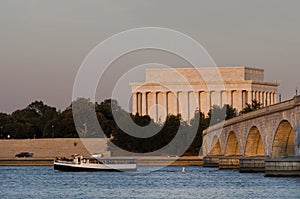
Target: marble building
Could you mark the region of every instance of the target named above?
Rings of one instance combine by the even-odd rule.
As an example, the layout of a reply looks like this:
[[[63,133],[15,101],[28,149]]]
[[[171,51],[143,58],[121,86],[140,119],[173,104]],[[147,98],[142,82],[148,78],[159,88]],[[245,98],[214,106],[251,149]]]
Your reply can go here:
[[[246,103],[250,103],[255,99],[264,106],[268,106],[277,103],[277,94],[278,82],[268,82],[264,81],[264,70],[262,69],[240,66],[227,67],[187,68],[156,68],[146,69],[146,82],[136,82],[130,83],[132,90],[132,114],[137,113],[141,115],[148,115],[157,122],[164,119],[169,114],[180,114],[183,120],[188,121],[194,117],[194,113],[199,110],[207,114],[210,108],[214,105],[222,106],[228,104],[240,111],[245,107]]]

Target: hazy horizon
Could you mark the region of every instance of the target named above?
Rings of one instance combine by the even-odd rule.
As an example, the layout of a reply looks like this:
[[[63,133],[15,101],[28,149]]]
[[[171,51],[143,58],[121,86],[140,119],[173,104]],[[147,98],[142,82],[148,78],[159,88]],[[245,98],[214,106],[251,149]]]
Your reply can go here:
[[[221,1],[147,1],[143,0],[135,1],[59,1],[43,1],[31,0],[27,1],[3,0],[0,4],[0,23],[1,27],[0,40],[0,97],[0,112],[10,113],[15,110],[26,107],[29,103],[38,100],[62,110],[71,103],[73,85],[77,71],[84,59],[93,48],[110,36],[129,29],[143,27],[162,27],[177,30],[193,38],[207,50],[218,66],[225,66],[240,65],[265,69],[265,81],[280,81],[279,92],[282,96],[282,100],[291,99],[295,94],[295,89],[300,87],[298,54],[300,50],[300,25],[299,1],[282,1],[278,0],[258,1],[239,1],[235,0]],[[97,94],[97,102],[109,97],[109,91],[114,81],[108,78],[105,83],[108,89]],[[132,76],[132,81],[142,81],[145,75],[142,70],[139,70],[140,77]],[[139,54],[135,54],[139,63],[152,60]],[[115,66],[131,65],[130,56],[126,60],[120,61]],[[175,58],[170,58],[174,65],[181,66],[185,62],[177,62]],[[130,88],[127,84],[123,92],[128,92]]]

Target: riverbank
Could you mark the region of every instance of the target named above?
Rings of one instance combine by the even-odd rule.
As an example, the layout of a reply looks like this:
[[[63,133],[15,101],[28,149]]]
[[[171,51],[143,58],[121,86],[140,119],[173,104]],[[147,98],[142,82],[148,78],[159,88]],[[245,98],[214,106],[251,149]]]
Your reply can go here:
[[[202,166],[203,164],[203,158],[198,156],[180,157],[179,158],[173,157],[151,156],[149,157],[135,157],[137,160],[137,165],[140,166],[193,166]],[[0,160],[0,166],[53,166],[53,158],[2,158]]]
[[[90,153],[105,152],[107,145],[107,139],[101,138],[55,138],[49,139],[20,139],[0,140],[0,159],[14,159],[16,154],[23,152],[28,152],[33,153],[33,158],[43,159],[48,158],[52,159],[56,157],[69,157],[73,154],[81,154],[87,157]],[[110,156],[110,153],[105,155]]]
[[[169,157],[155,156],[152,156],[148,157],[134,157],[137,158],[137,162],[138,166],[164,166],[168,165],[173,166],[202,166],[203,164],[203,158],[199,156],[195,156],[177,157]]]
[[[107,145],[107,139],[101,138],[85,138],[81,139],[77,138],[55,138],[51,139],[31,139],[9,140],[0,140],[0,166],[52,166],[55,157],[70,157],[74,154],[80,154],[84,156],[90,156],[91,153],[99,152],[104,154],[104,157],[110,157],[111,153],[108,151],[106,151]],[[138,166],[164,166],[168,165],[177,166],[199,166],[203,165],[203,158],[198,156],[175,157],[159,156],[134,156],[137,160]],[[16,158],[15,155],[19,153],[24,151],[28,152],[33,153],[33,158]],[[122,155],[113,155],[113,157],[125,157]]]

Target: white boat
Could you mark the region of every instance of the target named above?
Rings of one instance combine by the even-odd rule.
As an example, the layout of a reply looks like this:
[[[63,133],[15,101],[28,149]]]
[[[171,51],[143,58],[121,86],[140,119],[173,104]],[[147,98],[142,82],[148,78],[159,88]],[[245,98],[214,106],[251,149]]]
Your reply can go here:
[[[82,156],[74,155],[72,159],[62,158],[56,158],[54,161],[54,170],[61,171],[135,171],[137,170],[136,159],[132,158],[87,158]]]

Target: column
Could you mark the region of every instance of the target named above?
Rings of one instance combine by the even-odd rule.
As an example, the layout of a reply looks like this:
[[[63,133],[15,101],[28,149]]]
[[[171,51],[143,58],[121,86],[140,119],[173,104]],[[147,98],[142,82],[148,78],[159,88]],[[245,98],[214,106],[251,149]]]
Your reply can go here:
[[[247,91],[243,90],[242,92],[242,96],[241,100],[242,98],[241,108],[243,109],[244,108],[246,103],[247,103],[248,98],[247,93]]]
[[[209,110],[212,106],[211,93],[211,92],[210,90],[207,94],[209,95],[207,95],[208,101],[207,99],[208,103],[208,108]]]
[[[228,97],[227,101],[228,103],[227,104],[231,106],[233,106],[233,92],[231,91],[227,91],[227,97]]]
[[[263,90],[261,93],[261,101],[262,107],[265,107],[265,93]]]
[[[177,92],[174,92],[175,102],[176,106],[175,109],[177,116],[179,113],[179,105],[180,107],[179,102],[179,95],[178,97],[179,92],[175,91]]]
[[[237,91],[232,91],[232,106],[233,108],[237,108],[237,102],[238,96],[237,95]]]
[[[263,104],[262,99],[262,91],[259,91],[259,103],[262,104]]]
[[[189,108],[190,104],[189,106],[188,96],[188,92],[180,92],[178,93],[179,103],[179,109],[181,116],[184,121],[187,121],[189,117]]]
[[[208,113],[207,108],[209,105],[208,103],[207,92],[203,91],[201,92],[200,93],[200,103],[199,107],[200,111],[204,113],[206,115]]]
[[[201,95],[202,91],[199,91],[198,94],[198,107],[200,112],[201,110],[201,106],[202,102],[201,99]]]
[[[276,104],[274,96],[274,92],[272,92],[271,95],[272,104]]]
[[[271,92],[268,92],[267,95],[267,102],[268,104],[266,105],[270,106],[271,104]]]
[[[167,114],[166,116],[166,105],[167,107],[166,100],[167,100],[166,96],[166,92],[158,92],[157,95],[157,112],[158,118],[157,116],[158,121],[164,122],[166,118]]]
[[[265,106],[268,106],[269,104],[268,100],[269,100],[268,96],[268,92],[266,90],[265,95]]]
[[[273,101],[275,105],[277,102],[277,93],[275,91],[273,94]]]
[[[237,111],[241,111],[243,106],[242,107],[243,99],[242,101],[243,96],[242,95],[242,91],[234,91],[233,96],[233,107],[237,109]]]
[[[162,118],[165,120],[167,116],[168,112],[167,111],[168,104],[167,97],[167,92],[162,92],[162,99],[163,97],[162,106],[163,107],[162,114]]]
[[[152,97],[151,92],[147,92],[146,95],[146,115],[147,115],[151,116],[150,115],[152,104]]]
[[[237,91],[238,99],[238,101],[237,110],[240,111],[242,110],[244,105],[243,105],[245,101],[244,102],[243,95],[243,91]]]
[[[232,91],[234,90],[230,91],[230,96],[231,100],[230,104],[233,108],[234,106],[234,93],[237,91]]]
[[[265,90],[264,95],[264,106],[267,106],[268,105],[267,100],[267,92]]]
[[[210,91],[204,91],[200,93],[200,100],[201,102],[200,107],[200,111],[204,113],[206,116],[209,111],[211,107],[210,95]]]
[[[247,103],[251,105],[252,104],[253,96],[253,91],[247,91],[248,95]]]
[[[206,98],[207,102],[206,113],[208,113],[212,106],[211,95],[211,91],[208,91],[206,94],[206,96],[207,100]]]
[[[208,100],[210,109],[213,105],[213,103],[212,96],[214,91],[209,91],[209,99]]]
[[[218,106],[222,107],[222,91],[217,91],[217,94],[216,92],[218,101],[217,104]]]
[[[147,110],[147,107],[146,100],[147,102],[146,98],[146,94],[144,91],[141,95],[142,100],[141,107],[141,111],[142,109],[141,114],[142,115],[146,115],[147,113],[146,114]]]
[[[141,105],[142,101],[141,98],[141,94],[139,91],[137,94],[137,112],[140,116],[141,114]]]
[[[228,101],[228,94],[226,93],[229,93],[225,91],[221,91],[221,104],[222,108],[225,104],[230,104]]]
[[[166,92],[166,115],[168,115],[170,111],[170,107],[171,103],[170,105],[169,100],[170,95],[169,97],[169,92]]]
[[[263,107],[265,107],[265,92],[263,90],[262,95],[262,102],[261,102]]]
[[[216,105],[220,107],[221,105],[221,98],[220,93],[221,95],[220,91],[211,91],[210,94],[210,106]]]
[[[255,99],[255,91],[251,91],[251,94],[252,98],[251,102],[249,103],[252,104],[252,99],[253,100]]]
[[[132,114],[134,114],[134,116],[137,112],[137,93],[132,93]]]
[[[177,114],[179,115],[180,114],[181,116],[181,103],[180,99],[182,95],[182,92],[178,91],[176,94],[177,104]]]
[[[273,96],[273,92],[270,92],[270,104],[273,105],[274,103]]]
[[[152,106],[150,112],[151,119],[152,117],[154,121],[157,122],[157,116],[158,118],[157,109],[157,94],[156,92],[152,92],[151,94],[152,102]]]
[[[260,98],[259,93],[258,91],[255,91],[255,100],[259,103],[260,102]]]
[[[156,96],[157,98],[156,97],[157,102],[156,100],[157,104],[157,118],[158,122],[161,121],[162,121],[161,114],[162,110],[161,112],[162,107],[161,109],[162,103],[162,93],[161,92],[157,92]]]
[[[199,93],[197,92],[192,91],[187,94],[189,94],[188,98],[189,96],[189,120],[193,118],[195,114],[195,111],[200,108],[198,107],[199,101]]]
[[[177,115],[177,100],[176,93],[174,93],[170,91],[171,92],[167,92],[167,114],[176,115]]]

